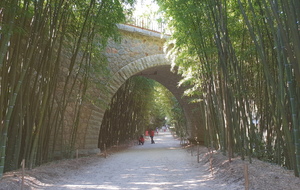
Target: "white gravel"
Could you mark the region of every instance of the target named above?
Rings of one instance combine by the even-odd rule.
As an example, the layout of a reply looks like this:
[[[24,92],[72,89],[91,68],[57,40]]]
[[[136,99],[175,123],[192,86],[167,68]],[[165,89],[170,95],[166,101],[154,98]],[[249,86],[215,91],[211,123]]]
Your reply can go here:
[[[197,163],[196,157],[191,155],[186,149],[181,148],[179,141],[173,138],[170,132],[160,132],[158,136],[154,136],[155,144],[151,144],[147,137],[144,145],[136,145],[124,151],[119,152],[109,156],[105,159],[101,158],[99,161],[92,163],[70,175],[69,175],[53,184],[49,184],[44,189],[50,190],[65,189],[84,189],[125,190],[182,190],[186,189],[203,190],[224,190],[245,189],[239,184],[226,184],[226,182],[213,178],[210,173],[207,165],[203,165],[203,162]]]

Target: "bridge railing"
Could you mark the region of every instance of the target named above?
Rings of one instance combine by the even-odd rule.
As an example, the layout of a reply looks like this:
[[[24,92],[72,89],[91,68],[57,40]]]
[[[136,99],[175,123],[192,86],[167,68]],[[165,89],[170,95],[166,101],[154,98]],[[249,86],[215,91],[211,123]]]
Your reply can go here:
[[[127,22],[123,24],[129,25],[143,29],[149,30],[154,32],[167,34],[169,35],[172,33],[167,29],[167,25],[163,23],[157,22],[159,21],[152,20],[145,18],[129,17],[131,18],[127,18]]]

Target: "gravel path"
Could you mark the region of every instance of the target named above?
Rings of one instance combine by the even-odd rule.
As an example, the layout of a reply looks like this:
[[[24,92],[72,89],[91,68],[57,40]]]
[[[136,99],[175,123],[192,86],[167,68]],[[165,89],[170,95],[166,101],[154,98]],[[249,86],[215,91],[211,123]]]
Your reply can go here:
[[[99,159],[99,161],[90,164],[82,169],[77,171],[71,175],[59,180],[57,183],[49,185],[44,188],[48,190],[67,189],[84,189],[127,190],[177,190],[190,189],[205,190],[244,189],[244,187],[234,184],[229,185],[219,180],[213,178],[207,168],[208,167],[196,162],[195,156],[191,156],[186,149],[182,149],[178,140],[175,140],[169,132],[163,132],[154,137],[156,144],[150,144],[150,139],[147,138],[144,145],[137,145],[126,150],[111,155],[105,159]]]

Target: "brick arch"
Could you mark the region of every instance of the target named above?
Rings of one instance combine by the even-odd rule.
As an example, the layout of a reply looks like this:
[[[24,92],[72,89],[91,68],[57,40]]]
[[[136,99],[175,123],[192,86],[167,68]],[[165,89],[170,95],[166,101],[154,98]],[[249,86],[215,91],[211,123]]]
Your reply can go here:
[[[105,97],[100,97],[107,104],[109,104],[113,96],[122,85],[131,77],[136,75],[140,75],[157,81],[163,85],[172,92],[177,99],[181,105],[187,120],[187,130],[191,138],[200,131],[194,131],[199,129],[199,112],[195,111],[196,109],[195,105],[189,103],[188,98],[182,96],[185,89],[182,87],[178,88],[177,84],[181,78],[179,75],[170,71],[171,67],[171,62],[167,59],[165,54],[157,54],[138,59],[125,65],[113,74],[111,78],[107,81],[108,93]],[[98,136],[103,118],[107,107],[103,106],[96,109],[93,109],[85,136],[84,148],[82,150],[83,154],[88,154],[92,153],[99,152],[98,145],[99,136]],[[197,140],[203,141],[202,137]],[[159,73],[157,74],[151,74],[153,73]],[[202,133],[203,134],[203,130],[201,130]]]
[[[79,134],[85,137],[82,137],[83,141],[79,143],[80,150],[79,150],[81,154],[86,154],[86,155],[90,154],[99,153],[98,143],[99,137],[99,133],[102,122],[107,106],[110,102],[113,96],[121,86],[123,84],[131,77],[144,70],[155,67],[165,65],[170,65],[170,62],[166,59],[165,54],[156,54],[158,55],[153,55],[141,58],[131,62],[125,65],[112,74],[112,76],[106,83],[108,91],[105,96],[98,97],[105,103],[100,107],[93,107],[91,110],[90,116],[87,127],[84,131],[84,134]]]
[[[159,55],[154,55],[145,57],[132,62],[124,66],[112,76],[111,80],[108,81],[108,87],[110,90],[110,95],[109,99],[111,99],[113,94],[114,95],[124,82],[132,76],[135,75],[140,72],[149,68],[165,65],[171,65],[170,61],[167,60],[165,54],[157,54]]]
[[[199,132],[194,130],[199,129],[199,113],[195,112],[196,108],[191,105],[186,97],[182,97],[184,89],[176,87],[180,79],[180,76],[170,71],[171,63],[166,57],[166,53],[169,51],[173,44],[169,43],[168,47],[164,46],[169,36],[164,36],[158,33],[130,26],[122,25],[118,25],[122,36],[120,42],[109,41],[105,54],[108,61],[108,67],[111,73],[111,77],[104,82],[107,88],[101,92],[96,92],[97,99],[100,100],[101,104],[97,106],[95,104],[87,106],[88,114],[82,116],[86,121],[82,126],[78,134],[77,146],[80,150],[82,154],[91,154],[99,152],[98,146],[99,134],[100,129],[105,112],[112,98],[117,91],[126,80],[135,75],[141,75],[159,82],[171,91],[180,103],[187,119],[187,127],[190,137]],[[159,73],[156,75],[152,73]]]

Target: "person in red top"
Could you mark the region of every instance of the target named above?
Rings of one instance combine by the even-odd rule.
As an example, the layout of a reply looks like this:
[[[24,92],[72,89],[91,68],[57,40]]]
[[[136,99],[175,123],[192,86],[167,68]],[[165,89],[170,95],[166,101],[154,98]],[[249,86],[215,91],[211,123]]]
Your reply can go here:
[[[144,138],[142,134],[139,138],[139,145],[143,145],[144,143]]]
[[[151,144],[155,144],[154,140],[153,139],[155,132],[155,131],[151,129],[150,128],[149,133],[151,140]]]

